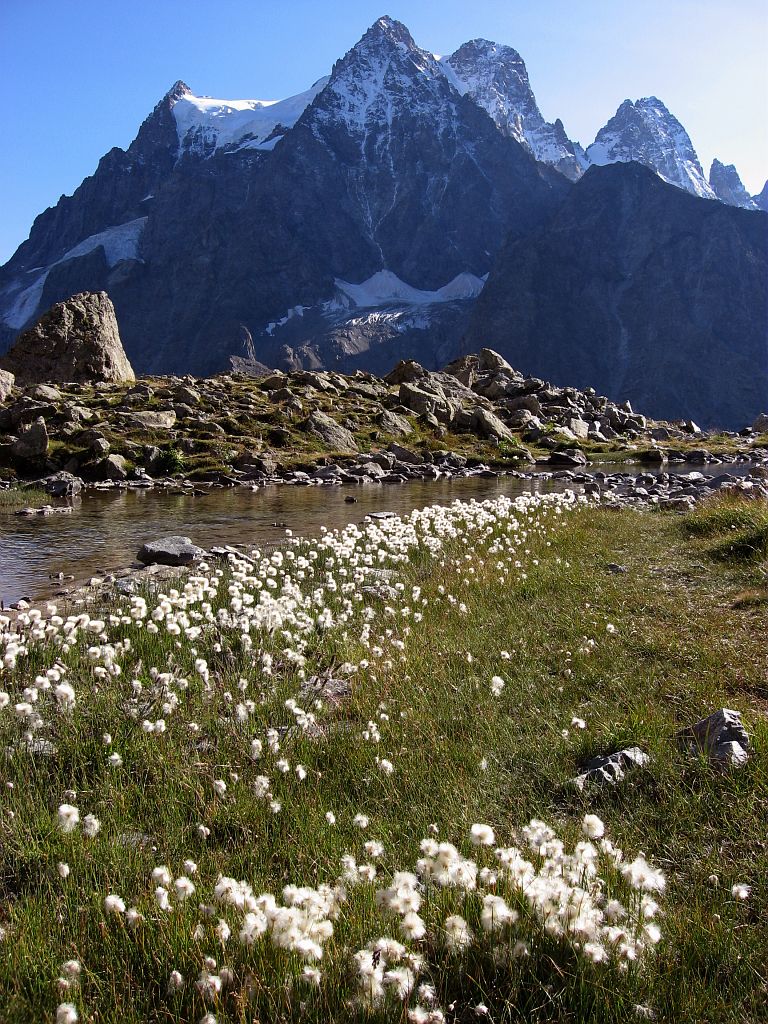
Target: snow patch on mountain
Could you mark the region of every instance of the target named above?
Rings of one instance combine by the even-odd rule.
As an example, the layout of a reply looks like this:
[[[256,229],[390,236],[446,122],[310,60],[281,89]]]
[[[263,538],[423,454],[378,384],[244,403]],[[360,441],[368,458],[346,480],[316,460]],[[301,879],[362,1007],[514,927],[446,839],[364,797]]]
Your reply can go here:
[[[423,290],[412,287],[389,270],[381,270],[359,284],[353,284],[337,278],[335,282],[336,288],[357,307],[374,307],[393,303],[398,304],[423,305],[476,298],[484,286],[485,280],[466,272],[458,275],[445,285],[434,291]]]
[[[271,337],[292,320],[319,313],[326,319],[335,320],[341,315],[345,317],[352,310],[361,309],[361,317],[346,321],[350,324],[396,322],[424,328],[430,323],[426,307],[448,303],[474,300],[483,289],[487,276],[481,278],[469,272],[461,273],[440,288],[431,291],[412,287],[388,269],[377,272],[366,280],[356,284],[336,277],[334,296],[318,306],[311,307],[300,305],[290,308],[280,319],[270,322],[263,331]]]
[[[585,150],[590,163],[602,166],[610,163],[636,161],[648,166],[668,182],[703,198],[713,199],[717,197],[707,181],[695,150],[687,133],[681,124],[657,97],[647,97],[635,101],[625,100],[614,115],[598,133],[594,142]]]
[[[123,260],[134,260],[138,258],[139,241],[148,218],[142,217],[123,224],[114,226],[88,237],[69,250],[60,258],[46,268],[29,285],[22,281],[22,286],[3,315],[3,319],[7,326],[16,329],[22,328],[34,313],[38,307],[46,280],[53,267],[89,253],[101,246],[104,250],[106,262],[110,268]],[[38,267],[28,275],[42,269]]]
[[[323,77],[308,90],[282,100],[260,100],[254,99],[228,100],[197,96],[187,90],[173,102],[172,109],[179,138],[180,151],[209,156],[219,149],[271,149],[282,134],[293,126],[304,111],[328,82],[328,77]]]

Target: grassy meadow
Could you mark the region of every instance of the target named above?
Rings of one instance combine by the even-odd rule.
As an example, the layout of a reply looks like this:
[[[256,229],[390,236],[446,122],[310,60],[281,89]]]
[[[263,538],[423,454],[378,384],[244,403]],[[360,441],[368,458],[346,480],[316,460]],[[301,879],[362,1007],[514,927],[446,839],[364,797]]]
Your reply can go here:
[[[363,524],[307,542],[287,536],[283,550],[199,566],[172,590],[115,597],[110,607],[28,609],[0,621],[0,739],[4,752],[0,798],[0,1015],[3,1022],[328,1022],[626,1022],[642,1020],[752,1024],[768,1019],[768,723],[768,578],[765,557],[766,508],[756,502],[712,502],[686,517],[603,509],[555,495],[461,504]],[[676,746],[673,733],[723,706],[741,711],[754,746],[745,767],[724,770]],[[568,782],[591,756],[634,745],[652,756],[615,786],[579,791]]]

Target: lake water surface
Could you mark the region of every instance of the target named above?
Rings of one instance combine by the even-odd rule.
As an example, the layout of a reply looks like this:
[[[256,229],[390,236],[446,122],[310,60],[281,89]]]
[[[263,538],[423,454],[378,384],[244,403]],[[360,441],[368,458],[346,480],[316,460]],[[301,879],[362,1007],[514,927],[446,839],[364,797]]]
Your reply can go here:
[[[287,527],[296,535],[315,536],[323,526],[332,529],[362,520],[367,513],[389,511],[400,514],[424,506],[474,498],[480,500],[502,494],[514,496],[533,491],[561,491],[574,486],[570,481],[543,476],[524,479],[508,476],[489,478],[476,477],[345,487],[270,485],[253,490],[239,488],[211,490],[200,497],[168,493],[159,489],[88,492],[84,498],[73,500],[74,514],[48,517],[19,517],[10,512],[0,512],[0,598],[6,605],[21,598],[37,600],[95,576],[123,569],[134,563],[138,551],[144,541],[167,535],[184,535],[203,548],[229,544],[255,546],[280,542]],[[709,476],[727,472],[739,475],[749,472],[749,465],[697,466],[669,467],[680,473],[702,468]],[[588,471],[625,472],[647,471],[647,467],[614,464],[609,466],[589,465]],[[49,577],[59,573],[76,578],[62,585]],[[357,499],[355,504],[344,502],[347,495]]]

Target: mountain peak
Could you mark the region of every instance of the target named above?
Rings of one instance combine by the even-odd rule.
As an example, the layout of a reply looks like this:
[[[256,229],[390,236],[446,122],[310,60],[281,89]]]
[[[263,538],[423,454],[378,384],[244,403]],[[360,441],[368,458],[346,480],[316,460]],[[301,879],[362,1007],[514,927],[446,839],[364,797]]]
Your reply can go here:
[[[554,166],[572,180],[578,179],[584,169],[583,152],[568,139],[561,122],[553,125],[546,122],[539,109],[531,87],[526,66],[520,54],[509,46],[478,38],[465,43],[450,56],[439,61],[447,78],[458,92],[468,96],[488,113],[503,134],[509,135],[528,149],[536,159]]]
[[[164,101],[168,101],[172,104],[187,95],[192,95],[192,89],[182,80],[177,80],[171,88],[167,92],[163,98]]]
[[[633,101],[627,99],[619,107],[616,113],[598,133],[593,144],[587,148],[587,157],[591,163],[601,165],[618,162],[637,161],[651,168],[668,182],[704,198],[715,199],[715,193],[708,183],[690,138],[682,125],[658,97],[650,96]]]
[[[360,41],[360,43],[373,41],[384,40],[410,48],[417,48],[415,43],[407,27],[402,23],[385,14],[380,18],[369,28]]]

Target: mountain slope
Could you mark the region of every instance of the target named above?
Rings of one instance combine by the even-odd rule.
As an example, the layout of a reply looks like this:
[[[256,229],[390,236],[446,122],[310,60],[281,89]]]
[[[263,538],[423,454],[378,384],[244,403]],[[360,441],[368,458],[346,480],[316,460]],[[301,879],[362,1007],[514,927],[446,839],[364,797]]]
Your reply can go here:
[[[526,372],[582,387],[591,386],[617,400],[628,398],[654,416],[672,418],[690,416],[704,425],[742,427],[768,405],[768,216],[698,199],[668,185],[637,162],[589,168],[550,221],[522,243],[511,241],[500,254],[476,306],[466,344],[471,351],[480,343],[491,346]]]

